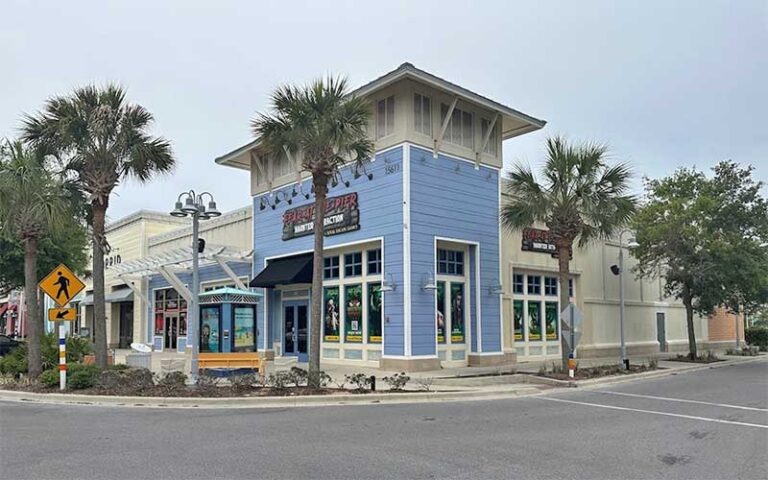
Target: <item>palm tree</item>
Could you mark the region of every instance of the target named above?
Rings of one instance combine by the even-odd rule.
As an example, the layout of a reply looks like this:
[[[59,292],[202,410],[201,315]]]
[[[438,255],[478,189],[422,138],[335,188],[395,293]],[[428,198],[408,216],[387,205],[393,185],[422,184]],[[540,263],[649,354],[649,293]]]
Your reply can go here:
[[[346,79],[329,77],[325,81],[317,80],[305,87],[285,86],[278,88],[271,97],[272,112],[259,114],[252,122],[253,133],[260,141],[261,148],[267,153],[276,156],[286,154],[301,160],[301,169],[311,174],[315,198],[313,279],[312,284],[310,332],[309,373],[310,380],[315,386],[319,382],[320,360],[320,338],[322,303],[322,284],[324,235],[323,220],[325,216],[328,185],[335,177],[343,165],[352,162],[359,165],[373,154],[373,144],[366,131],[371,109],[369,102],[359,97],[348,96]]]
[[[9,240],[22,243],[24,248],[24,289],[27,315],[28,377],[35,381],[42,371],[41,340],[44,330],[43,314],[38,310],[38,282],[37,267],[38,243],[45,235],[62,227],[62,222],[71,217],[67,215],[70,197],[68,188],[54,177],[45,167],[42,155],[25,146],[20,142],[7,141],[0,146],[0,225],[3,233]]]
[[[547,157],[538,179],[528,166],[517,164],[504,182],[508,198],[502,207],[501,218],[503,224],[510,232],[541,223],[548,227],[550,240],[555,244],[558,259],[561,307],[569,304],[568,276],[573,243],[578,239],[580,247],[597,238],[611,238],[628,222],[636,209],[636,198],[628,194],[631,171],[627,164],[607,165],[607,149],[604,145],[589,143],[573,146],[563,137],[547,138]],[[565,338],[561,335],[561,348],[563,367],[567,369],[569,350]]]
[[[22,136],[24,140],[55,154],[86,195],[91,210],[89,221],[92,226],[94,323],[96,363],[103,368],[107,365],[107,351],[104,276],[104,255],[110,250],[104,234],[106,214],[113,189],[127,178],[132,177],[143,183],[159,173],[167,173],[173,170],[175,163],[169,142],[164,138],[151,136],[148,131],[154,119],[151,113],[141,106],[126,102],[125,91],[119,86],[111,84],[103,88],[88,86],[76,90],[69,96],[55,97],[46,101],[43,111],[34,116],[26,115],[23,120]]]

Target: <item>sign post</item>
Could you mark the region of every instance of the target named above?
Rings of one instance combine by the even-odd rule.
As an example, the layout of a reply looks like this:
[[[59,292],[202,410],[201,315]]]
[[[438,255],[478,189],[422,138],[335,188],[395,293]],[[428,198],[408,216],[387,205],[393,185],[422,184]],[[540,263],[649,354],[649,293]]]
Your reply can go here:
[[[66,356],[66,334],[63,321],[76,321],[76,308],[62,308],[86,286],[66,265],[60,264],[39,283],[39,288],[49,296],[60,308],[49,309],[48,316],[49,321],[53,321],[58,332],[60,385],[60,390],[66,390],[66,375],[67,371]]]
[[[569,368],[569,378],[575,378],[575,355],[576,349],[581,337],[581,326],[583,319],[582,313],[577,309],[572,301],[561,313],[561,318],[563,318],[563,329],[568,331],[566,338],[566,342],[570,348],[569,358],[568,362]]]

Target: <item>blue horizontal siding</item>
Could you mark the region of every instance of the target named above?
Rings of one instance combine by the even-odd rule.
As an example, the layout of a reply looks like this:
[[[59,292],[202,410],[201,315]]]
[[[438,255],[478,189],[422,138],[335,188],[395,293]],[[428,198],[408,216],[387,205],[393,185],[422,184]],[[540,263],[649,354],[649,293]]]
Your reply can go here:
[[[396,148],[376,155],[374,161],[367,165],[374,178],[370,181],[364,176],[354,180],[349,169],[343,169],[344,180],[350,180],[350,186],[346,187],[341,183],[329,191],[329,197],[357,192],[360,212],[360,230],[349,232],[325,238],[325,249],[344,244],[382,237],[384,245],[383,271],[387,279],[391,278],[397,285],[403,285],[403,241],[402,170],[403,148]],[[292,206],[282,202],[273,210],[270,206],[263,210],[259,209],[261,199],[270,195],[266,193],[253,197],[254,276],[264,268],[267,258],[292,254],[313,249],[313,235],[282,241],[282,217],[286,210],[311,203],[315,198],[305,199],[303,195],[294,196]],[[403,289],[399,288],[384,295],[384,354],[389,355],[404,355]],[[268,338],[274,341],[281,330],[279,323],[280,315],[274,311],[280,308],[276,299],[268,305],[274,315],[269,315]],[[385,173],[385,167],[400,164],[400,169],[389,174]],[[304,192],[310,192],[311,183],[307,179],[301,187]],[[280,189],[289,194],[293,189],[293,185]]]
[[[441,155],[434,159],[431,151],[411,146],[410,161],[412,304],[412,350],[414,355],[435,355],[435,292],[421,289],[424,275],[435,271],[434,250],[435,236],[479,243],[480,283],[480,317],[482,335],[481,342],[483,352],[501,352],[500,298],[488,293],[490,287],[499,284],[499,210],[498,171],[487,167],[476,170],[472,164]],[[469,295],[473,350],[477,350],[476,299],[474,269],[475,253],[471,251],[469,262],[471,269]]]

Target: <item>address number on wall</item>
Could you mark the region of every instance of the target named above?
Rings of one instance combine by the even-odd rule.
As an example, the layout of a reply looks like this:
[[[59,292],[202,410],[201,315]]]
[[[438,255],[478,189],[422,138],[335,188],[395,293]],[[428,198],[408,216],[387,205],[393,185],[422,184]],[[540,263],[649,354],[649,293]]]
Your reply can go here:
[[[385,174],[393,174],[399,172],[401,169],[401,164],[399,163],[394,163],[396,164],[391,164],[385,165]]]

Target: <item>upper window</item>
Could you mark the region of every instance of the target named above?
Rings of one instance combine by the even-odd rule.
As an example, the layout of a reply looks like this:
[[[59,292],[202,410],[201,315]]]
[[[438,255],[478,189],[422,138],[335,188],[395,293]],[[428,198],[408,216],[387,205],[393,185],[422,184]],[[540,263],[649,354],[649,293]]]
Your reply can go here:
[[[513,274],[513,293],[518,294],[524,294],[524,274]]]
[[[489,139],[487,143],[484,148],[484,153],[490,154],[495,156],[498,152],[497,135],[498,129],[498,125],[494,125],[494,127],[490,134]],[[484,141],[491,123],[491,120],[483,118],[481,120],[481,137]]]
[[[381,249],[367,250],[367,274],[369,275],[382,274],[382,260]]]
[[[431,98],[418,94],[414,94],[414,127],[416,132],[431,136],[432,132],[431,105]]]
[[[344,255],[345,278],[346,277],[362,276],[362,252],[352,252]]]
[[[556,296],[558,289],[558,278],[554,277],[545,277],[544,282],[544,291],[545,295],[552,296]]]
[[[443,249],[438,249],[437,274],[460,275],[464,275],[464,252],[462,251],[447,250]]]
[[[452,114],[445,132],[444,139],[446,142],[470,148],[474,147],[473,114],[462,110],[458,108],[454,108]],[[450,108],[447,104],[441,104],[441,117],[444,121]]]
[[[377,102],[376,131],[376,138],[379,139],[394,133],[394,96],[391,96]]]
[[[527,281],[528,285],[527,292],[530,295],[537,295],[541,294],[541,277],[539,276],[528,275]]]
[[[331,257],[325,257],[324,260],[323,279],[338,279],[340,274],[339,260],[339,256],[333,256]]]

